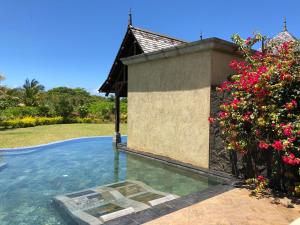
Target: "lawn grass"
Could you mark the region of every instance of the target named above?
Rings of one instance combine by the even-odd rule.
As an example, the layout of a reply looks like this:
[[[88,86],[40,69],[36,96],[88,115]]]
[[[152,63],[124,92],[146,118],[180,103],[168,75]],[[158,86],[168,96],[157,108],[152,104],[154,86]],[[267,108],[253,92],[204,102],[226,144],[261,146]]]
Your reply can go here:
[[[114,131],[114,124],[59,124],[55,125],[39,126],[26,128],[8,129],[4,129],[0,130],[0,148],[6,148],[19,147],[30,146],[49,143],[55,141],[86,136],[100,136],[113,135]],[[122,135],[126,134],[127,130],[127,124],[121,124],[121,133]]]

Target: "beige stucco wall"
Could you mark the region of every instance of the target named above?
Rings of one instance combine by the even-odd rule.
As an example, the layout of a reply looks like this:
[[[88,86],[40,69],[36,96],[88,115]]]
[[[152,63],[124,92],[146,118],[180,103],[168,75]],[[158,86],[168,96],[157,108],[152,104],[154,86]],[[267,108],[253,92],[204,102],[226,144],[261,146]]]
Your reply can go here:
[[[128,147],[139,150],[168,157],[198,166],[208,168],[209,158],[209,127],[208,120],[210,109],[210,85],[211,63],[211,53],[208,51],[177,56],[169,58],[145,62],[128,66]]]
[[[167,157],[204,168],[209,168],[209,139],[210,139],[208,118],[211,110],[211,86],[219,84],[224,80],[231,71],[227,64],[233,59],[233,54],[212,50],[196,52],[178,55],[156,60],[148,60],[134,64],[128,64],[128,147],[138,150]]]
[[[236,54],[234,55],[235,54],[226,53],[218,51],[213,51],[212,54],[212,72],[211,77],[212,75],[211,84],[213,86],[215,86],[221,84],[227,77],[229,75],[233,72],[231,68],[230,69],[229,64],[234,58],[236,59],[240,59]]]

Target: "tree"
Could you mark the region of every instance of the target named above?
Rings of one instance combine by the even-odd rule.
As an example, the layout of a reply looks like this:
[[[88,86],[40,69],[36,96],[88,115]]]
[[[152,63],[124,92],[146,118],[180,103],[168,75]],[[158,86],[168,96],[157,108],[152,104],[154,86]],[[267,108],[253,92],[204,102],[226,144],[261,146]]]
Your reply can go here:
[[[69,100],[65,98],[60,96],[58,102],[56,102],[55,107],[56,113],[64,118],[64,122],[69,122],[67,121],[71,119],[72,113],[74,109],[72,105]]]
[[[5,76],[0,74],[0,85],[2,81],[6,79],[6,77]]]
[[[81,106],[84,105],[88,104],[91,100],[91,96],[90,95],[85,89],[81,88],[75,88],[61,87],[57,87],[52,89],[51,89],[47,92],[48,98],[49,101],[54,102],[60,97],[63,97],[69,100],[73,107],[76,109]]]
[[[20,102],[20,99],[18,95],[15,95],[15,93],[18,93],[14,90],[16,89],[11,89],[5,86],[0,86],[0,108],[1,110],[5,109],[9,107],[17,106]],[[0,82],[6,79],[5,76],[1,75],[0,76]]]
[[[43,91],[44,90],[44,86],[40,84],[37,80],[33,79],[31,81],[28,79],[26,79],[24,84],[23,87],[24,93],[23,97],[24,103],[26,106],[37,106],[38,104],[38,97],[39,93]]]
[[[296,43],[286,42],[279,45],[275,43],[263,52],[259,51],[254,51],[251,49],[253,45],[264,39],[261,35],[256,35],[252,38],[244,40],[237,35],[233,35],[233,39],[240,49],[244,56],[244,60],[239,61],[235,60],[230,63],[230,67],[235,71],[234,75],[230,76],[229,80],[224,82],[218,89],[221,93],[225,93],[223,102],[220,106],[220,111],[216,119],[219,124],[226,148],[231,151],[237,152],[243,156],[246,173],[246,177],[254,177],[258,187],[263,187],[266,182],[265,176],[270,180],[270,187],[295,194],[300,194],[300,173],[299,169],[300,165],[300,76],[299,54],[295,51],[297,47]],[[211,117],[209,121],[215,121]]]

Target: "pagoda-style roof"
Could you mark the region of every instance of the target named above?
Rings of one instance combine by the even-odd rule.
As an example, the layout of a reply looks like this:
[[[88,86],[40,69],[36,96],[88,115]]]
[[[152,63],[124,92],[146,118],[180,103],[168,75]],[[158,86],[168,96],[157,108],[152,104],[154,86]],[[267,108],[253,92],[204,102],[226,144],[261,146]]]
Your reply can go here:
[[[131,27],[132,28],[130,28],[143,51],[143,53],[147,53],[157,51],[186,43],[185,41],[180,40],[170,37],[156,33],[148,31],[143,29]]]
[[[273,42],[281,44],[281,43],[288,42],[295,42],[299,41],[299,40],[286,30],[281,32],[277,35],[269,40],[270,43]]]
[[[286,20],[284,20],[284,22],[283,31],[278,34],[272,38],[268,40],[267,39],[266,46],[268,48],[274,48],[274,45],[280,45],[284,43],[285,42],[298,42],[299,44],[299,39],[298,39],[289,32],[287,28]],[[296,47],[296,51],[298,51],[300,50],[299,47]],[[273,52],[276,53],[276,51],[277,50],[273,49]]]
[[[107,94],[112,93],[118,93],[120,97],[127,97],[127,66],[123,65],[120,59],[140,54],[153,52],[187,43],[187,42],[146,30],[134,27],[129,25],[127,29],[126,33],[113,64],[107,78],[100,88],[98,92],[103,92]]]

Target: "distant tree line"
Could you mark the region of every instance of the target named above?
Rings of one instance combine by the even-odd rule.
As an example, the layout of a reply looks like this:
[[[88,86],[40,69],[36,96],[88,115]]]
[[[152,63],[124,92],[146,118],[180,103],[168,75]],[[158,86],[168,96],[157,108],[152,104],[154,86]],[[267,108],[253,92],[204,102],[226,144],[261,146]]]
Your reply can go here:
[[[22,87],[14,88],[7,87],[1,84],[5,77],[0,75],[0,125],[7,127],[23,127],[43,124],[45,123],[40,121],[49,121],[45,124],[60,123],[74,123],[78,122],[83,123],[106,123],[113,122],[114,118],[114,96],[104,97],[92,95],[83,88],[56,87],[46,91],[44,86],[34,79],[26,79]],[[121,122],[127,122],[127,99],[125,98],[121,100]]]

